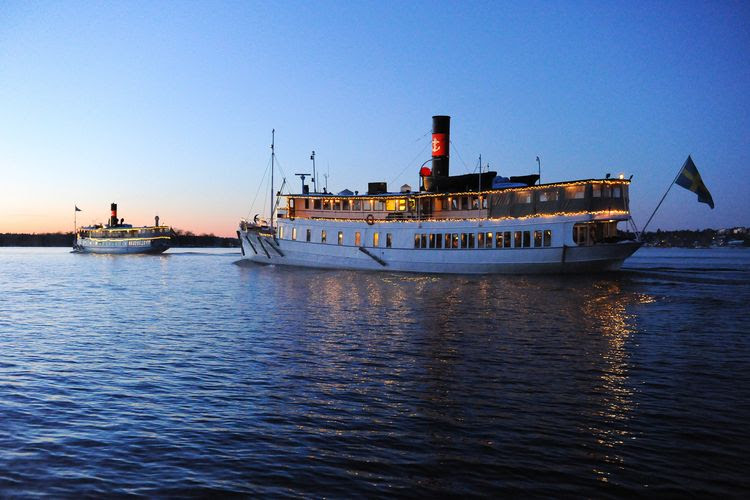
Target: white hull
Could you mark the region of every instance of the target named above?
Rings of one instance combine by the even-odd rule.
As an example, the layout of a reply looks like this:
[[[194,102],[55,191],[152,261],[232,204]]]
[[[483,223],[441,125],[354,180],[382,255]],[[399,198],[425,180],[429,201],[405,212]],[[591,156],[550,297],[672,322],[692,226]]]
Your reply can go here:
[[[169,245],[161,244],[157,246],[152,246],[152,241],[123,241],[118,245],[107,244],[86,239],[82,240],[79,239],[78,243],[74,247],[74,252],[79,253],[110,254],[157,254],[162,253],[168,249]]]
[[[575,221],[558,220],[553,224],[548,221],[544,227],[554,227],[551,245],[526,248],[408,248],[416,233],[421,231],[448,232],[500,232],[526,229],[532,231],[537,227],[529,223],[505,222],[501,225],[492,221],[456,223],[448,226],[445,222],[421,223],[412,222],[368,225],[359,223],[335,224],[319,221],[288,221],[283,221],[282,234],[291,235],[293,227],[298,226],[298,236],[312,226],[316,232],[326,227],[333,242],[304,241],[280,238],[263,229],[251,227],[238,231],[245,259],[257,263],[318,268],[431,273],[476,274],[579,273],[619,270],[625,259],[634,253],[640,246],[636,241],[579,246],[568,236]],[[367,246],[373,232],[392,233],[392,248]],[[338,244],[336,238],[339,228],[344,228],[345,234],[360,231],[361,246]]]

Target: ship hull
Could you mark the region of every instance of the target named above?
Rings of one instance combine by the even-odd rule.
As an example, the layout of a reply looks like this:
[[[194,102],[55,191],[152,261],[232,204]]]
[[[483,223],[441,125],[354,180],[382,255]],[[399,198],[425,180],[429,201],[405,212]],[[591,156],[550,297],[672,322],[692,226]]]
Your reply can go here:
[[[267,231],[250,229],[238,231],[244,258],[249,261],[260,264],[293,266],[326,269],[340,269],[450,274],[541,274],[606,272],[619,270],[625,260],[641,246],[641,242],[629,241],[582,246],[559,241],[557,245],[535,248],[388,248],[333,244],[281,239]],[[456,229],[442,228],[448,231]]]
[[[148,243],[148,245],[142,244],[132,244],[115,246],[106,244],[99,244],[95,241],[86,241],[75,244],[73,251],[77,253],[106,254],[161,254],[171,247],[163,244],[153,245],[151,241],[143,242],[126,242],[129,243]]]

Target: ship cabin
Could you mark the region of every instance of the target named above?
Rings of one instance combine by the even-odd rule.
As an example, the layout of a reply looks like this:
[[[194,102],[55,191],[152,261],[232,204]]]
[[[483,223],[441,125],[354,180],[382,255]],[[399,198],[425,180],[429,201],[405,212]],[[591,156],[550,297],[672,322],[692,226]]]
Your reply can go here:
[[[279,219],[310,219],[373,223],[380,222],[411,221],[510,220],[567,216],[591,216],[574,227],[573,240],[580,245],[588,245],[597,242],[613,241],[617,239],[617,223],[629,217],[628,179],[594,179],[478,191],[454,192],[439,193],[421,191],[412,193],[405,185],[399,193],[383,192],[362,194],[345,191],[338,194],[324,193],[286,194],[286,206],[278,211]]]

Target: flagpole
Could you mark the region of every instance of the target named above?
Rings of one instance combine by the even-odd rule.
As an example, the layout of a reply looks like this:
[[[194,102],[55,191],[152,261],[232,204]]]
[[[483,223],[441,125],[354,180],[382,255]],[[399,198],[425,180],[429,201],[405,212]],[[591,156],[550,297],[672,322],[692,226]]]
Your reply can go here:
[[[642,237],[645,232],[646,228],[653,218],[655,214],[658,210],[671,188],[674,184],[680,175],[684,167],[684,164],[680,169],[671,183],[653,212],[648,220],[642,229],[640,233],[641,237]],[[640,240],[642,238],[637,238]]]

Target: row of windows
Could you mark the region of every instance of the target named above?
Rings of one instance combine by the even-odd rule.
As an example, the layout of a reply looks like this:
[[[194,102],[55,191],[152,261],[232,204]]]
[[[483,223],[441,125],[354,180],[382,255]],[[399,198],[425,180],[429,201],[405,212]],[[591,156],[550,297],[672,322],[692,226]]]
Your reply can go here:
[[[448,249],[489,248],[525,248],[534,247],[551,247],[551,230],[547,230],[491,232],[469,233],[416,233],[414,239],[414,248]],[[374,232],[372,242],[372,247],[380,247],[380,232]],[[392,233],[385,233],[385,248],[391,248],[393,240]],[[354,246],[362,246],[362,239],[361,234],[358,230],[354,235]],[[320,230],[320,243],[328,243],[328,230]],[[336,241],[337,245],[344,245],[344,231],[338,231]],[[305,241],[312,242],[312,230],[308,228],[305,235]],[[278,226],[278,237],[284,239],[284,226]],[[297,240],[297,228],[292,227],[291,240]]]
[[[464,248],[528,248],[532,246],[532,235],[533,237],[533,247],[551,247],[551,230],[535,230],[533,231],[518,231],[468,233],[425,233],[415,234],[414,243],[414,248],[444,248],[449,249]]]
[[[415,208],[415,200],[411,199],[364,200],[360,199],[351,200],[347,199],[313,199],[313,209],[318,210],[351,211],[349,210],[370,212],[379,211],[407,211],[407,205],[412,212]],[[304,199],[304,209],[310,209],[310,199]]]

